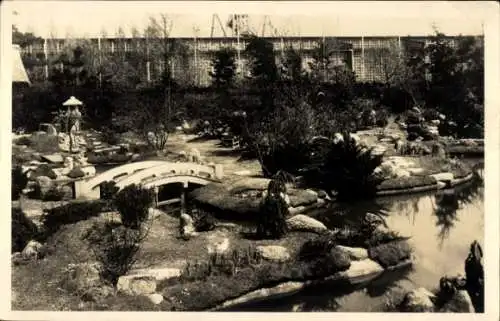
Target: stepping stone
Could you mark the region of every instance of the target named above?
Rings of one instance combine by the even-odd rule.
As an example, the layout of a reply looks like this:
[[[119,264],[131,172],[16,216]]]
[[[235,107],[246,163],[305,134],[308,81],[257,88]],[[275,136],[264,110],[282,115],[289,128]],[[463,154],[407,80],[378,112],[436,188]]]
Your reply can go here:
[[[47,155],[41,155],[41,157],[42,159],[47,161],[51,163],[62,163],[64,160],[61,154],[49,154]]]

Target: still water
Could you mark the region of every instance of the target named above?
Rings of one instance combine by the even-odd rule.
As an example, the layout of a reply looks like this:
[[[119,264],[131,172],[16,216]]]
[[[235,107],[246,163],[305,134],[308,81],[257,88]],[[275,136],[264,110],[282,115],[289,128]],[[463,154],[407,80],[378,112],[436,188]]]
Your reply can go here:
[[[315,311],[362,312],[383,312],[388,299],[397,297],[406,291],[419,287],[424,287],[430,290],[435,289],[443,275],[464,274],[464,261],[467,256],[471,242],[477,240],[484,249],[484,208],[482,164],[475,168],[477,174],[473,181],[453,189],[431,193],[379,199],[375,201],[354,206],[324,210],[314,216],[331,227],[335,224],[331,218],[340,210],[347,211],[348,216],[353,217],[369,212],[386,212],[385,220],[389,228],[411,237],[410,242],[415,250],[416,262],[412,268],[382,276],[364,289],[353,290],[349,293],[342,289],[311,290],[283,299],[235,308],[231,311]]]

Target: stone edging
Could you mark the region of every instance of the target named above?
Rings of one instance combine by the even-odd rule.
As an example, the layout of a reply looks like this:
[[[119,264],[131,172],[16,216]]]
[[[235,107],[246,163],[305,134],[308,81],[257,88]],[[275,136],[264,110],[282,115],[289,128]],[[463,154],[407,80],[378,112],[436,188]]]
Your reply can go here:
[[[402,189],[391,189],[379,191],[376,194],[376,196],[389,196],[401,194],[408,194],[428,191],[433,190],[437,190],[446,187],[446,185],[441,185],[439,181],[434,184]],[[469,181],[473,178],[473,173],[469,173],[469,174],[461,178],[457,178],[452,180],[448,183],[448,187],[454,187],[458,185],[463,184]]]
[[[367,259],[356,262],[369,261],[376,266],[380,267],[380,269],[372,271],[368,271],[368,273],[356,275],[352,276],[351,269],[356,270],[352,265],[348,270],[338,272],[328,277],[320,279],[300,282],[301,281],[290,281],[281,283],[273,287],[255,290],[233,299],[228,300],[213,308],[207,309],[207,311],[216,311],[234,307],[243,304],[251,304],[267,300],[285,297],[293,295],[307,288],[327,283],[348,282],[352,285],[367,284],[381,275],[385,272],[392,271],[406,267],[414,263],[411,259],[403,261],[393,266],[383,269],[379,264],[372,260]]]

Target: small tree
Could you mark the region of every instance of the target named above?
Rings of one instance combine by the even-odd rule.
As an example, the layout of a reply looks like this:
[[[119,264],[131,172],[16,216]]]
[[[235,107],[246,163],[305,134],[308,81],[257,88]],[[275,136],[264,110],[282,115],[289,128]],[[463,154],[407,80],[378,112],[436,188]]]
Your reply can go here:
[[[229,48],[221,48],[216,52],[212,62],[213,71],[209,73],[212,78],[213,85],[219,89],[223,88],[224,89],[230,88],[234,80],[235,72],[236,74],[235,54],[236,54],[234,50]]]
[[[284,198],[286,191],[285,182],[280,178],[276,178],[271,180],[268,186],[267,192],[260,206],[260,210],[257,223],[257,235],[263,238],[267,238],[278,239],[284,236],[287,232],[286,218],[289,213],[287,204]]]
[[[11,193],[11,200],[15,200],[19,199],[20,195],[21,194],[23,189],[26,188],[28,182],[28,178],[25,173],[24,174],[21,166],[16,166],[12,171]]]
[[[148,214],[148,209],[152,204],[154,199],[153,190],[143,188],[140,186],[135,184],[131,184],[122,189],[115,197],[115,204],[118,211],[119,212],[124,226],[134,229],[139,229],[142,222],[146,221]]]

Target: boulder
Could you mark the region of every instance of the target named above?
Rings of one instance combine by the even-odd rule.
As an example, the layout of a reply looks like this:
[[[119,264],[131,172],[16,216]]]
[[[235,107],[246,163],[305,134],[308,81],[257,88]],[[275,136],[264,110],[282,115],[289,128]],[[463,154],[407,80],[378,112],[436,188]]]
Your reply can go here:
[[[155,278],[151,276],[137,275],[127,275],[119,277],[117,284],[117,290],[118,292],[130,295],[147,295],[155,293],[157,284]]]
[[[340,272],[340,276],[348,280],[352,284],[363,283],[374,279],[383,273],[384,269],[381,265],[374,261],[370,259],[363,259],[365,260],[352,261],[349,268],[345,271]]]
[[[298,214],[286,220],[289,231],[303,231],[314,232],[318,233],[327,230],[327,227],[321,222],[315,219],[308,216],[302,214]]]
[[[259,246],[255,249],[263,259],[271,261],[284,262],[289,260],[291,256],[287,248],[286,248],[282,246],[270,245],[268,246]]]
[[[42,249],[42,244],[36,241],[32,240],[30,240],[25,247],[21,253],[23,258],[29,260],[35,259],[35,260],[39,258],[39,254]]]
[[[405,240],[393,241],[369,248],[368,253],[370,258],[378,263],[385,268],[396,265],[401,262],[410,259],[412,251],[408,243]]]
[[[198,235],[195,228],[193,218],[187,214],[183,213],[180,217],[180,223],[181,237],[186,240],[190,240],[189,239]]]
[[[13,265],[19,265],[24,264],[28,262],[23,256],[21,252],[14,252],[16,253],[12,253],[11,257],[11,261]]]
[[[368,250],[364,248],[358,247],[350,247],[339,245],[335,247],[344,252],[348,255],[351,260],[361,260],[368,259]]]
[[[38,177],[43,176],[53,179],[57,178],[57,174],[55,173],[51,167],[46,164],[41,164],[41,165],[37,167],[34,171],[31,176],[34,180],[35,179]]]
[[[157,293],[153,293],[153,294],[148,295],[148,299],[154,304],[157,305],[163,302],[164,298],[161,294]]]
[[[61,154],[57,153],[58,154],[47,154],[39,156],[41,157],[43,161],[46,161],[50,163],[63,163],[64,161],[63,157]]]
[[[407,293],[404,298],[400,308],[402,312],[434,312],[434,305],[433,300],[436,296],[425,288],[418,288]]]
[[[79,167],[73,167],[75,168],[71,169],[67,175],[69,177],[74,179],[79,178],[86,176],[85,172]]]
[[[212,254],[213,253],[219,253],[219,254],[227,252],[229,248],[230,243],[229,239],[224,232],[216,232],[212,234],[210,234],[207,238],[207,249],[208,253]]]
[[[181,275],[181,269],[177,268],[146,268],[144,269],[137,269],[131,270],[128,274],[129,276],[140,277],[151,277],[155,279],[157,281],[161,281],[172,278],[177,277]]]
[[[447,172],[443,172],[445,173],[440,173],[432,175],[429,176],[436,178],[435,179],[438,181],[445,181],[443,182],[451,181],[455,178],[454,177],[453,173]]]
[[[64,281],[63,283],[67,290],[74,291],[86,291],[91,288],[98,287],[102,285],[100,274],[102,269],[102,265],[96,262],[92,263],[87,263],[69,264],[63,272],[64,276],[63,275]]]
[[[445,312],[466,313],[474,313],[475,310],[470,297],[466,290],[460,290],[455,293],[451,299],[446,302],[439,312]]]

